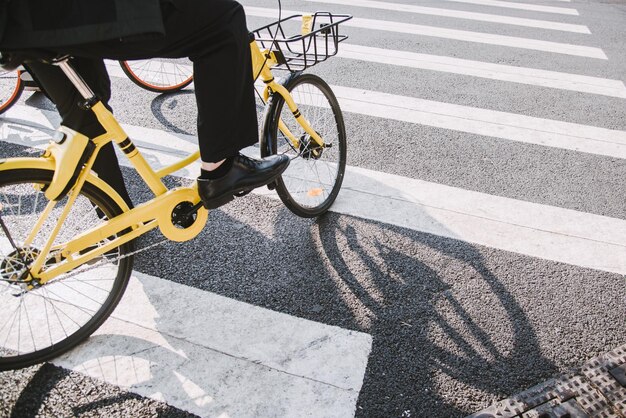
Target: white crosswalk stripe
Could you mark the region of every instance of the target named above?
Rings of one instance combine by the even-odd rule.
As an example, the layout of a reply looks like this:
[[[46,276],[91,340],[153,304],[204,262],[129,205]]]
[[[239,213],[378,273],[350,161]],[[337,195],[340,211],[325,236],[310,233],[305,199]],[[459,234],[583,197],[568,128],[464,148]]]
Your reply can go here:
[[[444,103],[366,90],[336,86],[332,86],[344,111],[365,115],[448,129],[522,142],[626,159],[626,132],[547,119]],[[611,80],[591,80],[601,84],[611,84]],[[623,86],[623,82],[615,81],[612,86]],[[355,49],[348,45],[348,54]],[[114,63],[112,71],[117,71]]]
[[[342,100],[342,108],[346,111],[414,123],[511,140],[621,158],[626,158],[626,132],[594,127],[472,107],[444,103],[371,91],[335,86],[335,92]]]
[[[318,3],[370,8],[386,10],[447,17],[470,20],[513,25],[529,27],[578,33],[590,34],[589,29],[583,25],[569,24],[542,20],[512,17],[482,13],[469,12],[429,7],[418,6],[406,4],[367,0],[306,0],[313,3]]]
[[[458,74],[511,82],[595,94],[621,98],[626,98],[626,86],[621,80],[613,80],[567,73],[476,61],[443,56],[393,50],[343,43],[338,53],[339,57],[363,61]]]
[[[445,1],[470,4],[494,7],[533,11],[547,13],[574,15],[578,15],[579,13],[576,9],[559,7],[538,5],[497,0],[443,0]]]
[[[178,408],[203,416],[216,416],[226,410],[230,416],[255,417],[258,411],[277,410],[284,416],[295,416],[304,410],[314,416],[352,416],[361,386],[372,341],[369,335],[313,322],[250,305],[207,292],[135,272],[122,301],[110,319],[79,349],[56,360],[56,364],[132,390],[141,395],[164,401]],[[239,387],[224,384],[225,379],[239,382]]]

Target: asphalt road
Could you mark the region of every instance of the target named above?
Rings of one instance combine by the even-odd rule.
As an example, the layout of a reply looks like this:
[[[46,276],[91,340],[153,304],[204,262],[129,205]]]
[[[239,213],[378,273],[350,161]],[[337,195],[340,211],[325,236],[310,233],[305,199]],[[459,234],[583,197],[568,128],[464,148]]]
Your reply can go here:
[[[333,212],[315,221],[296,218],[276,200],[253,194],[212,212],[206,229],[193,242],[160,245],[136,258],[136,271],[296,317],[372,335],[372,345],[354,414],[360,417],[404,416],[462,417],[485,408],[495,402],[565,372],[626,342],[626,282],[622,273],[574,265],[441,236],[372,219]],[[623,156],[601,154],[477,133],[469,129],[444,127],[357,112],[346,112],[350,166],[535,204],[567,209],[626,222],[626,160]],[[574,15],[447,1],[396,1],[407,5],[587,26],[589,34],[448,16],[299,1],[282,1],[283,9],[347,12],[358,18],[431,28],[428,36],[362,27],[345,27],[351,45],[448,57],[513,67],[522,67],[626,82],[626,3],[622,1],[525,1],[514,4],[551,6],[578,10]],[[443,71],[337,57],[310,70],[324,77],[331,85],[391,94],[401,103],[404,97],[468,108],[519,115],[611,130],[622,138],[626,129],[626,98],[461,74],[452,69]],[[24,371],[0,373],[0,416],[192,416],[180,409],[49,364]],[[121,123],[191,135],[196,133],[194,96],[191,89],[166,98],[142,91],[124,78],[113,78],[114,96],[111,103]],[[607,59],[528,49],[520,39],[599,48]],[[516,47],[497,45],[438,36],[433,28],[515,37]],[[144,200],[137,177],[125,170],[133,199]],[[54,109],[44,98],[26,98],[23,104],[42,109]],[[4,156],[28,152],[28,148],[6,144],[0,150]],[[260,0],[243,4],[255,8],[277,8],[273,0]],[[251,29],[270,20],[249,13]],[[538,121],[536,131],[548,129]],[[159,239],[153,234],[143,242]]]

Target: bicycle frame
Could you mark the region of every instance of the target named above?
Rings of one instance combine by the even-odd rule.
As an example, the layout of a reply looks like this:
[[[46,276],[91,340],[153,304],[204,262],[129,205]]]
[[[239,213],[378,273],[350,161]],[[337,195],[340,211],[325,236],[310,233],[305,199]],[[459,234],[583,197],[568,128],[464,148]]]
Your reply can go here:
[[[287,90],[281,85],[277,83],[271,71],[271,67],[278,65],[279,61],[274,52],[261,50],[256,42],[252,41],[250,45],[252,56],[253,70],[253,74],[259,74],[259,78],[266,84],[265,88],[263,92],[263,100],[267,103],[272,93],[279,93],[285,100],[285,102],[293,114],[295,119],[305,131],[316,143],[320,147],[324,147],[324,141],[316,131],[311,127],[309,123],[299,111],[297,105]],[[278,121],[278,128],[289,140],[294,149],[299,149],[299,139],[293,135],[282,121]]]
[[[64,140],[69,144],[61,151],[54,147],[59,145],[53,142],[41,158],[20,158],[8,159],[0,166],[0,170],[32,168],[45,168],[56,172],[49,188],[55,191],[45,190],[49,201],[24,244],[28,246],[34,241],[42,225],[64,193],[58,191],[69,189],[68,199],[54,228],[36,259],[30,267],[30,277],[42,285],[60,275],[66,273],[151,230],[158,227],[166,238],[175,241],[184,241],[194,238],[205,226],[209,212],[202,207],[196,186],[169,189],[161,182],[162,178],[191,164],[199,158],[199,150],[173,164],[156,171],[150,166],[111,113],[97,98],[88,86],[69,64],[69,57],[56,63],[79,91],[88,107],[92,110],[105,130],[104,134],[90,140],[77,132]],[[112,188],[92,174],[91,169],[101,148],[111,141],[116,143],[154,195],[154,198],[130,210],[123,200]],[[108,193],[125,212],[61,244],[53,244],[81,189],[87,181]],[[267,103],[273,93],[281,94],[296,120],[319,146],[324,146],[323,140],[302,115],[287,89],[275,81],[270,68],[279,64],[276,55],[270,51],[262,51],[253,39],[250,44],[254,74],[258,74],[265,85],[263,100]],[[194,223],[185,229],[173,224],[172,213],[182,202],[189,202],[197,212]],[[280,120],[279,129],[288,138],[296,150],[299,146],[299,139],[294,136]],[[85,146],[70,147],[82,138],[85,144],[91,144],[95,147],[86,160],[81,160],[85,155]],[[119,236],[103,245],[97,245],[103,238],[119,234]],[[77,166],[77,176],[73,177],[66,172]],[[52,256],[55,262],[54,266],[45,266]]]

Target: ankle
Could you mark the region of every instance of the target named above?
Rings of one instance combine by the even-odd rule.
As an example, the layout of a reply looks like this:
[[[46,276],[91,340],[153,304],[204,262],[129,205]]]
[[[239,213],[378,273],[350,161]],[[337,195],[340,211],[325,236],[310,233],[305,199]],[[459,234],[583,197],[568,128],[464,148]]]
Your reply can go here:
[[[200,178],[203,179],[212,180],[220,178],[224,176],[229,172],[233,165],[234,157],[228,157],[222,161],[219,165],[215,166],[213,165],[214,168],[210,169],[205,169],[212,166],[203,163],[201,170]]]

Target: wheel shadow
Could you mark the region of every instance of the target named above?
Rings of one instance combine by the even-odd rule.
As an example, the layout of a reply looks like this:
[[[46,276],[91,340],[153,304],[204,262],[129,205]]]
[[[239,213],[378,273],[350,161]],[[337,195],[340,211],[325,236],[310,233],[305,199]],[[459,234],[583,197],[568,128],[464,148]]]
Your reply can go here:
[[[207,227],[195,240],[146,251],[136,260],[136,270],[241,301],[329,325],[333,325],[372,334],[373,344],[356,410],[358,416],[399,416],[460,417],[486,406],[486,404],[555,374],[557,367],[542,354],[537,332],[527,312],[506,285],[498,263],[519,257],[503,252],[504,258],[493,261],[489,257],[493,251],[458,240],[440,237],[371,221],[331,213],[316,220],[299,219],[285,209],[280,202],[260,196],[248,196],[211,213]],[[168,360],[155,364],[160,379],[148,378],[156,392],[165,391],[160,382],[171,381],[176,372],[189,379],[193,370],[193,363],[177,368],[182,357],[180,341],[163,332],[162,337],[172,350],[156,349]],[[145,353],[120,351],[122,341],[113,345],[118,348],[102,352],[95,358],[125,355],[141,359]],[[172,313],[159,311],[160,301],[157,297],[148,301],[155,311],[157,332],[163,329],[163,319]],[[114,343],[120,339],[128,343],[138,338],[132,336],[95,336],[89,342]],[[181,398],[191,396],[184,390],[182,382],[174,394]],[[89,402],[95,406],[98,402],[111,402],[106,395]],[[200,388],[207,396],[214,396],[209,387]],[[456,392],[472,399],[460,399]]]
[[[170,120],[170,116],[180,118],[180,113],[176,114],[183,102],[186,102],[190,100],[187,96],[196,94],[193,89],[184,89],[180,91],[171,93],[163,93],[156,96],[150,103],[150,108],[152,113],[155,117],[168,131],[179,134],[188,135],[193,135],[193,133],[180,128],[178,124]]]
[[[535,330],[524,310],[502,282],[479,248],[467,243],[347,216],[330,214],[315,220],[298,219],[275,200],[250,195],[222,209],[211,212],[209,223],[201,235],[192,241],[149,250],[137,259],[136,270],[262,307],[322,323],[372,334],[373,343],[356,409],[357,416],[401,416],[458,417],[485,406],[486,400],[506,397],[504,391],[524,388],[555,373],[557,367],[542,355]],[[156,346],[138,335],[101,334],[90,338],[86,345],[98,348],[80,362],[112,362],[112,370],[130,369],[139,379],[123,387],[132,392],[136,385],[169,396],[164,400],[181,399],[196,402],[199,396],[215,400],[216,409],[222,404],[214,382],[206,386],[195,378],[198,365],[186,359],[194,356],[180,339],[170,337],[165,322],[173,313],[160,310],[163,296],[148,294],[147,304],[154,310],[155,328],[162,343]],[[97,411],[126,401],[125,395],[107,396],[105,392],[73,408]],[[455,384],[461,393],[475,395],[474,406],[454,397]],[[34,399],[24,392],[19,396],[36,403],[46,397]],[[207,367],[207,373],[220,380],[220,373]],[[469,300],[466,293],[468,287],[475,289]],[[193,396],[188,390],[189,384],[196,388]],[[129,352],[125,347],[143,347]]]
[[[366,376],[357,409],[357,416],[381,416],[389,413],[393,416],[429,416],[452,417],[463,416],[473,411],[470,403],[452,397],[454,386],[479,398],[489,396],[496,400],[511,394],[503,391],[513,388],[524,388],[557,371],[556,365],[543,356],[535,330],[524,309],[486,262],[480,249],[468,243],[360,220],[365,228],[372,227],[376,232],[365,239],[350,223],[333,216],[319,220],[320,247],[330,262],[342,296],[335,301],[350,307],[354,314],[354,326],[372,334],[374,342]],[[508,334],[503,340],[502,329],[507,330]],[[360,266],[355,275],[354,264]]]

